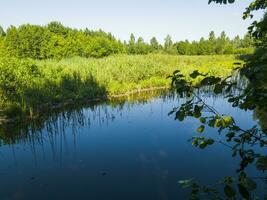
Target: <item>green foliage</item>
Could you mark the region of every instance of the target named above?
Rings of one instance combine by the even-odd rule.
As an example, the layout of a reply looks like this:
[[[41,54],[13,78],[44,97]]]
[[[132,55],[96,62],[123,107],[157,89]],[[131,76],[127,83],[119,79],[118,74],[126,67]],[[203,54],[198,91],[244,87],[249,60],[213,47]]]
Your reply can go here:
[[[267,138],[266,129],[255,126],[249,129],[243,129],[239,127],[231,116],[226,116],[222,115],[214,108],[206,103],[195,91],[201,87],[212,87],[215,94],[222,94],[227,93],[226,97],[233,107],[238,107],[245,110],[253,110],[258,109],[262,110],[266,113],[267,109],[266,86],[267,62],[267,58],[266,54],[267,50],[267,13],[260,22],[255,22],[248,28],[256,44],[256,49],[252,56],[246,59],[246,63],[241,70],[241,75],[249,78],[249,83],[244,88],[238,86],[232,76],[223,79],[219,77],[211,75],[207,76],[195,71],[191,74],[191,78],[201,78],[200,84],[195,88],[192,81],[186,81],[185,76],[176,72],[171,76],[172,84],[178,93],[186,96],[191,97],[187,102],[180,107],[173,110],[172,113],[178,113],[183,112],[183,117],[182,121],[188,117],[194,117],[194,107],[201,106],[210,114],[199,119],[202,125],[196,131],[203,133],[205,126],[208,126],[217,129],[221,137],[217,142],[224,145],[232,150],[232,157],[239,156],[240,161],[239,168],[236,170],[238,179],[230,177],[225,177],[221,183],[224,184],[224,192],[226,199],[236,199],[242,198],[247,200],[252,199],[256,199],[252,192],[256,190],[257,186],[256,182],[246,174],[246,170],[249,165],[255,164],[257,169],[264,172],[267,168],[267,158],[264,152],[254,152],[259,151],[259,147],[267,147]],[[181,183],[187,183],[186,187],[191,189],[191,195],[190,199],[225,199],[218,194],[218,188],[206,188],[191,180],[189,181],[184,181]],[[247,8],[244,14],[243,18],[253,17],[250,12],[261,9],[266,9],[267,5],[267,0],[254,0]],[[208,139],[203,136],[192,137],[192,144],[202,149],[208,146]],[[239,36],[234,39],[234,45],[242,47],[242,50],[249,47],[253,42],[248,34],[241,43]],[[223,32],[219,39],[220,44],[217,48],[217,53],[221,52],[229,41]],[[235,2],[235,0],[209,0],[209,3],[213,2],[226,4]],[[266,182],[267,178],[263,173],[263,177],[256,178]],[[214,42],[215,38],[212,32],[209,40]],[[237,88],[238,92],[236,94],[232,89]]]
[[[105,33],[103,30],[95,31],[91,31],[87,29],[83,30],[78,30],[63,26],[60,22],[52,22],[45,26],[25,24],[18,27],[12,26],[9,27],[6,32],[0,27],[0,55],[3,54],[20,58],[45,59],[59,59],[77,56],[84,57],[92,57],[99,58],[115,54],[125,53],[132,54],[139,54],[144,55],[152,52],[161,53],[185,55],[202,55],[225,54],[247,54],[252,52],[254,43],[248,35],[244,39],[236,38],[233,41],[226,37],[225,33],[223,32],[221,37],[217,38],[213,32],[211,32],[208,41],[203,38],[198,41],[189,42],[187,41],[173,42],[169,34],[165,39],[164,47],[160,44],[154,36],[151,40],[149,44],[145,42],[143,38],[139,37],[137,40],[132,33],[128,43],[122,43],[109,33]]]
[[[249,17],[253,17],[253,15],[251,13],[254,11],[256,11],[260,9],[265,9],[267,6],[267,1],[265,0],[253,0],[246,9],[246,10],[243,15],[244,20],[245,19]],[[209,0],[209,3],[213,2],[223,4],[221,3],[225,4],[229,3],[233,3],[237,0]]]
[[[263,96],[260,101],[258,95],[264,96],[262,91],[258,90],[255,92],[253,87],[250,86],[242,90],[237,84],[231,76],[224,78],[217,77],[212,75],[201,73],[195,70],[189,75],[193,79],[200,79],[199,84],[194,84],[194,82],[186,79],[186,78],[180,71],[176,70],[170,78],[172,79],[172,84],[174,88],[180,96],[186,96],[190,98],[187,101],[179,107],[174,109],[169,114],[175,114],[175,120],[183,121],[188,117],[198,118],[201,124],[196,131],[202,135],[200,136],[195,136],[191,138],[192,145],[202,149],[204,149],[216,142],[224,145],[232,150],[232,156],[234,157],[239,156],[240,160],[239,168],[237,169],[238,181],[235,182],[236,187],[233,186],[233,179],[224,179],[224,193],[227,198],[235,199],[240,196],[244,199],[251,199],[252,193],[257,187],[256,181],[248,177],[245,170],[250,164],[255,164],[258,170],[263,171],[267,170],[267,162],[266,155],[255,152],[254,146],[257,144],[261,147],[267,147],[267,136],[265,132],[257,126],[255,126],[249,129],[243,129],[237,125],[233,117],[220,114],[216,109],[209,105],[197,94],[196,90],[205,87],[213,88],[214,94],[222,94],[227,93],[226,97],[230,103],[233,103],[233,107],[238,107],[245,110],[257,108],[263,100],[267,106]],[[210,197],[212,200],[211,194],[216,195],[218,194],[213,192],[218,190],[215,187],[212,193],[206,193],[206,188],[201,186],[194,182],[192,182],[190,187],[192,188],[191,195],[191,199],[197,199],[202,195]],[[206,127],[217,129],[220,135],[220,139],[216,141],[211,138],[205,137],[204,134]],[[237,95],[232,89],[236,87],[240,90]],[[262,177],[263,181],[267,179],[267,177]],[[198,190],[194,190],[197,186]]]
[[[11,25],[7,30],[5,36],[1,36],[0,51],[6,48],[6,54],[19,58],[45,59],[52,58],[61,59],[67,57],[79,56],[88,57],[97,57],[97,58],[119,53],[125,52],[125,47],[121,42],[117,40],[110,34],[101,31],[78,30],[65,27],[58,22],[51,22],[46,26],[28,25],[30,24],[23,25],[17,28]]]
[[[167,35],[165,39],[164,46],[164,51],[169,54],[175,54],[178,52],[174,49],[176,48],[174,47],[172,39],[170,35]]]
[[[157,52],[162,49],[162,47],[159,43],[155,37],[154,37],[150,40],[150,44],[151,52]]]
[[[242,39],[241,40],[239,36],[237,36],[232,40],[231,40],[226,36],[225,32],[222,32],[220,37],[216,38],[215,32],[211,31],[207,40],[203,38],[202,38],[198,41],[194,41],[190,43],[188,40],[175,43],[174,46],[175,47],[178,54],[183,55],[207,55],[228,54],[249,54],[253,53],[254,47],[254,42],[251,36],[247,35]]]
[[[189,69],[198,69],[204,72],[214,74],[219,74],[222,76],[226,76],[230,74],[232,70],[232,64],[236,61],[234,56],[203,56],[199,57],[175,56],[155,54],[145,55],[128,56],[126,55],[112,56],[100,59],[75,57],[75,58],[64,59],[60,61],[55,59],[38,61],[30,59],[20,59],[7,57],[5,58],[0,58],[0,93],[1,97],[0,106],[0,110],[4,110],[7,116],[17,116],[24,114],[28,116],[38,113],[41,109],[50,107],[55,104],[69,100],[103,97],[110,95],[124,94],[134,90],[139,91],[144,88],[161,87],[168,87],[170,83],[165,77],[177,67],[184,73],[188,73]],[[220,66],[219,68],[212,66]]]
[[[2,27],[1,25],[0,27],[0,37],[2,37],[6,35],[6,34],[3,28]]]

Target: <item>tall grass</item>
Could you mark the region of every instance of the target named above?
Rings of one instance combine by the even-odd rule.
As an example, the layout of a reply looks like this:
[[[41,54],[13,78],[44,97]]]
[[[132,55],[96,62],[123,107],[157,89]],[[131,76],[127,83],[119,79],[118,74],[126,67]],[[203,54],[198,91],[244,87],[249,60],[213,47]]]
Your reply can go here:
[[[188,74],[195,70],[222,77],[229,75],[233,68],[233,63],[237,61],[234,56],[229,55],[225,56],[178,56],[155,54],[149,55],[120,55],[112,56],[100,59],[89,59],[77,57],[60,60],[46,60],[42,61],[28,60],[20,60],[13,58],[0,58],[0,109],[4,115],[13,116],[17,116],[34,115],[44,108],[48,108],[55,104],[67,101],[71,99],[74,100],[88,98],[94,98],[102,96],[107,96],[126,93],[133,90],[140,90],[145,88],[169,86],[170,80],[165,78],[178,68],[184,74]]]

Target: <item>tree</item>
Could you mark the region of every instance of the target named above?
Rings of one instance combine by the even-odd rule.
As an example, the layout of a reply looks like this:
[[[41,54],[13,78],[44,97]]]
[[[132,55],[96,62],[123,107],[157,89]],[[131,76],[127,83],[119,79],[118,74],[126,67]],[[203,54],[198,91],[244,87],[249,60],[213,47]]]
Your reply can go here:
[[[182,41],[175,44],[176,49],[178,54],[181,55],[188,55],[189,53],[190,44],[189,41],[185,40],[187,41]]]
[[[213,49],[212,45],[209,40],[206,40],[202,37],[199,42],[198,45],[198,55],[208,55],[212,54],[212,47]]]
[[[166,51],[167,50],[171,48],[172,48],[173,43],[172,39],[170,35],[167,35],[165,39],[164,47]]]
[[[133,33],[131,33],[129,42],[128,43],[128,53],[131,54],[135,54],[136,52],[136,44],[135,37]]]
[[[52,33],[56,34],[56,35],[67,36],[67,34],[69,30],[70,29],[65,27],[59,22],[50,22],[47,26],[48,30]]]
[[[233,43],[235,47],[235,48],[239,48],[241,45],[241,40],[240,35],[239,37],[238,35],[234,38]]]
[[[2,37],[6,35],[6,34],[3,28],[2,27],[1,25],[0,27],[0,37]]]
[[[165,52],[169,53],[170,54],[175,54],[176,52],[173,46],[173,42],[171,36],[169,35],[167,35],[165,39],[164,48]]]
[[[246,34],[242,40],[241,39],[241,43],[240,46],[244,48],[250,47],[254,45],[254,41],[250,34]]]
[[[156,38],[157,37],[153,37],[150,41],[150,47],[153,52],[156,51],[158,51],[160,48],[160,46]]]
[[[5,39],[4,44],[5,48],[7,49],[7,53],[8,55],[17,57],[19,54],[20,41],[18,31],[16,27],[14,26],[10,26],[7,30]]]
[[[143,38],[141,37],[139,37],[136,44],[136,53],[139,54],[145,54],[149,53],[149,45],[148,45],[145,43]]]
[[[214,30],[213,32],[212,30],[209,34],[209,41],[211,42],[215,42],[216,38]]]

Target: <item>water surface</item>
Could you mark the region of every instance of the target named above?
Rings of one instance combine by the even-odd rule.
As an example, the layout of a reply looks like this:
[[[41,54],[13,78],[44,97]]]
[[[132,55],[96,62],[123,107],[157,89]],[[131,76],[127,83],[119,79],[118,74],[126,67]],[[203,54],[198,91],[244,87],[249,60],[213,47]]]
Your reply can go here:
[[[185,101],[168,92],[164,92],[153,96],[147,94],[129,101],[120,100],[76,107],[52,114],[31,127],[20,127],[1,129],[0,166],[0,199],[14,200],[19,199],[59,199],[126,200],[153,200],[186,199],[188,192],[179,186],[178,181],[182,179],[193,178],[204,184],[212,184],[227,175],[234,175],[238,165],[238,160],[232,160],[231,151],[221,144],[214,145],[204,150],[194,149],[188,139],[197,134],[196,130],[200,123],[195,119],[188,119],[181,123],[174,120],[174,116],[167,116],[171,110]],[[244,111],[234,108],[221,97],[216,97],[205,94],[205,101],[214,106],[221,112],[233,116],[241,127],[248,128],[256,123],[253,119],[253,113]],[[208,129],[205,134],[218,137],[216,130]]]

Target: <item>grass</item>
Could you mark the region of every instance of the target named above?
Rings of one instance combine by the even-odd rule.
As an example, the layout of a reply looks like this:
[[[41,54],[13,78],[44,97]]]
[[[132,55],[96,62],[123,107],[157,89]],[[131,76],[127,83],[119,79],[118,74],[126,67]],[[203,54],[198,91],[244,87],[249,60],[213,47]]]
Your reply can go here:
[[[228,76],[231,72],[233,68],[233,63],[237,61],[235,57],[230,55],[202,56],[178,56],[155,54],[149,55],[120,55],[112,56],[100,59],[89,59],[77,57],[60,60],[45,60],[41,61],[29,60],[20,60],[13,58],[0,58],[0,98],[0,110],[2,110],[2,114],[11,117],[33,116],[41,110],[63,102],[89,98],[94,98],[128,93],[133,90],[141,90],[145,88],[160,87],[168,87],[171,81],[165,78],[178,68],[183,74],[187,75],[195,70],[222,77]]]

